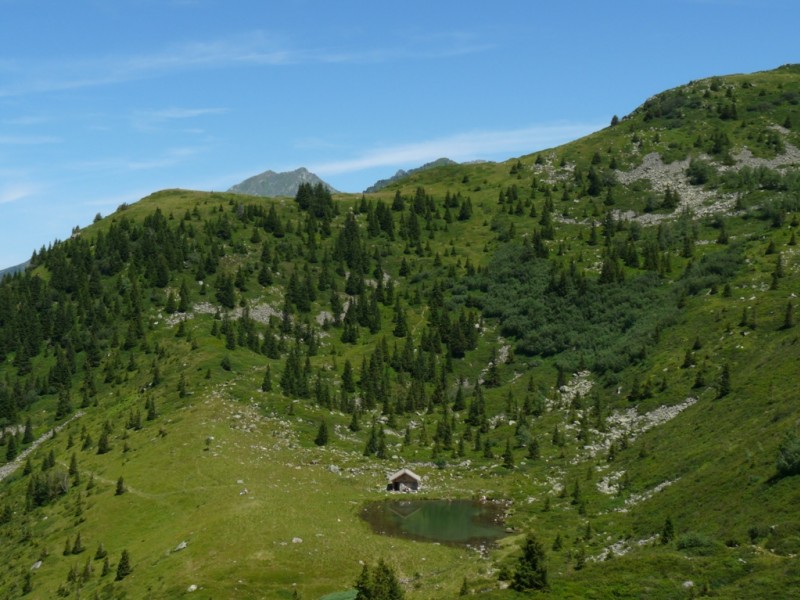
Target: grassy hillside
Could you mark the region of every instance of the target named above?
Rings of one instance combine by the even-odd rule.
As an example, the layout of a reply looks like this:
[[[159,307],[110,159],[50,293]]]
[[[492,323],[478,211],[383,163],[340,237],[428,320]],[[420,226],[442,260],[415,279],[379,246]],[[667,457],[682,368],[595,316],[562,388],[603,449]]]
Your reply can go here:
[[[534,534],[546,552],[550,596],[560,598],[790,597],[800,581],[799,451],[797,393],[800,335],[796,315],[800,276],[797,236],[800,216],[800,68],[789,65],[770,72],[707,79],[659,94],[606,129],[570,144],[497,164],[451,165],[420,171],[372,195],[331,195],[322,188],[303,187],[296,198],[272,199],[181,190],[160,191],[95,223],[69,240],[34,254],[31,268],[0,283],[0,463],[0,594],[4,597],[199,598],[322,598],[352,589],[363,567],[384,559],[396,574],[407,598],[529,597],[511,589],[526,535]],[[422,475],[424,497],[508,500],[508,537],[485,551],[379,536],[358,516],[365,502],[386,498],[386,476],[405,465]]]

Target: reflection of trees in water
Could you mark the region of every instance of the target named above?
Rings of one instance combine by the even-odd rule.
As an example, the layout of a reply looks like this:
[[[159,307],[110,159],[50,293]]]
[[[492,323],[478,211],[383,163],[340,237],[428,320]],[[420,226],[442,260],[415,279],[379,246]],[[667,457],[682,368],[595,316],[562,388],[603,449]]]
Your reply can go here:
[[[375,532],[380,534],[455,545],[468,545],[483,544],[502,537],[505,533],[503,527],[503,507],[499,505],[468,500],[404,500],[400,501],[376,502],[368,505],[362,513],[362,517],[370,524]]]

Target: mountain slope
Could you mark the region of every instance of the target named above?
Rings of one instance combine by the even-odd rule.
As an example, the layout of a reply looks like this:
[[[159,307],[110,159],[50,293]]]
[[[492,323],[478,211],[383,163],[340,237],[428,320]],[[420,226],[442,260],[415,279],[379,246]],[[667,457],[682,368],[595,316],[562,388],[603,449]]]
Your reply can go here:
[[[0,270],[0,279],[7,275],[12,275],[23,270],[27,267],[28,263],[26,260],[26,262],[10,267]]]
[[[397,574],[408,598],[453,598],[463,586],[480,598],[529,597],[509,589],[527,533],[543,541],[553,598],[789,597],[800,581],[795,557],[800,547],[796,382],[800,335],[795,315],[800,288],[798,140],[800,69],[789,65],[775,71],[702,80],[657,95],[614,125],[573,143],[498,164],[453,165],[414,173],[369,196],[336,196],[308,187],[292,202],[221,193],[168,190],[152,194],[33,258],[33,269],[0,284],[0,412],[4,427],[0,491],[0,589],[4,595],[174,598],[191,591],[204,597],[315,598],[352,589],[363,567],[383,558]],[[386,498],[385,476],[405,465],[423,476],[423,494],[435,498],[482,498],[506,502],[509,537],[481,551],[377,535],[358,517],[364,502]],[[133,571],[115,579],[124,551]],[[15,455],[40,443],[13,469]]]
[[[301,184],[309,184],[314,185],[321,184],[331,192],[336,193],[335,189],[316,175],[302,167],[292,171],[277,173],[270,170],[246,179],[230,188],[230,192],[248,195],[268,197],[290,197],[295,195]]]
[[[374,184],[366,189],[364,193],[372,193],[377,192],[385,188],[389,185],[417,172],[437,167],[459,164],[447,158],[440,158],[436,160],[425,164],[419,167],[407,171],[400,169],[390,178],[379,180]]]

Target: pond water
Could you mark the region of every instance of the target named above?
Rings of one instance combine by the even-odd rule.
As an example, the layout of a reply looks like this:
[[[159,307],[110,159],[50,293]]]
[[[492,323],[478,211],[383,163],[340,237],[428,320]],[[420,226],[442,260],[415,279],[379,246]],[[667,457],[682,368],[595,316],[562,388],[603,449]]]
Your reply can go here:
[[[504,505],[495,503],[466,500],[394,500],[368,503],[360,515],[371,525],[374,532],[379,534],[454,545],[473,546],[491,542],[506,535],[503,525]]]

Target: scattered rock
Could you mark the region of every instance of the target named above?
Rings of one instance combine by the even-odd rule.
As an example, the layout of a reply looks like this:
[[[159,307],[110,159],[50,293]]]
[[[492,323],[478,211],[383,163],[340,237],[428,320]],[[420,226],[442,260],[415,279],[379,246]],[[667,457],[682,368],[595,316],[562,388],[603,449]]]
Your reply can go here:
[[[303,542],[302,538],[298,537],[293,537],[292,539],[292,543],[294,544],[298,544]]]
[[[173,552],[178,552],[183,550],[187,548],[188,544],[186,541],[182,541],[174,548]]]
[[[32,565],[31,570],[38,570],[42,565],[43,564],[41,560],[38,560]]]
[[[188,586],[187,591],[188,592],[190,593],[196,591],[198,588],[199,587],[195,584],[190,584],[192,585]]]

